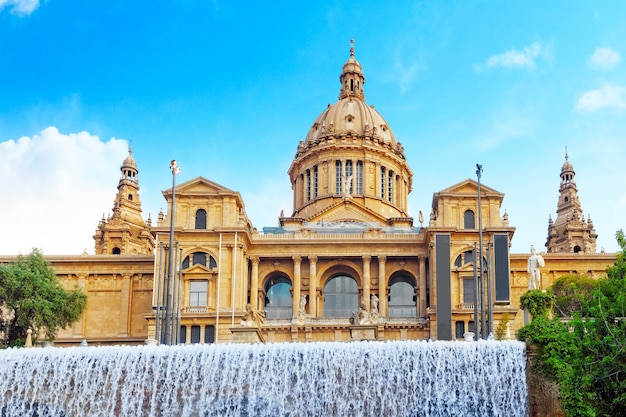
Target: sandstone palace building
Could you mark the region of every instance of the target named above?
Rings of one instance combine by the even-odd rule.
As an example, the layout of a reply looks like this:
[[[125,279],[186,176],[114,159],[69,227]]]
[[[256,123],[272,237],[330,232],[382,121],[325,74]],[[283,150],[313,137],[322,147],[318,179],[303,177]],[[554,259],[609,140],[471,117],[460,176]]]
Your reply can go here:
[[[306,139],[294,145],[297,150],[288,172],[293,192],[293,211],[281,214],[278,226],[258,229],[250,222],[240,193],[201,176],[162,191],[169,208],[154,221],[143,219],[140,196],[139,167],[131,152],[123,162],[112,213],[101,219],[94,234],[96,255],[47,256],[66,288],[81,287],[88,295],[88,307],[81,320],[58,334],[56,346],[75,345],[84,340],[91,344],[141,344],[150,339],[162,340],[164,320],[174,321],[173,343],[225,343],[237,341],[239,329],[248,328],[263,342],[349,341],[356,339],[398,340],[461,340],[466,332],[475,330],[475,273],[483,277],[478,292],[493,305],[489,315],[494,326],[508,319],[512,336],[524,323],[524,312],[519,309],[519,298],[528,288],[527,261],[530,253],[514,254],[508,250],[516,229],[501,208],[505,194],[480,183],[474,180],[469,178],[433,194],[430,213],[408,213],[407,198],[413,187],[413,173],[402,148],[384,117],[365,101],[365,77],[352,49],[340,73],[339,100],[325,108],[308,129]],[[546,247],[536,249],[543,252],[542,289],[564,273],[601,277],[616,255],[597,252],[596,233],[591,218],[584,219],[573,167],[566,154],[561,170],[556,217],[549,220]],[[482,266],[474,250],[481,234],[483,242]],[[555,186],[560,171],[555,165]]]

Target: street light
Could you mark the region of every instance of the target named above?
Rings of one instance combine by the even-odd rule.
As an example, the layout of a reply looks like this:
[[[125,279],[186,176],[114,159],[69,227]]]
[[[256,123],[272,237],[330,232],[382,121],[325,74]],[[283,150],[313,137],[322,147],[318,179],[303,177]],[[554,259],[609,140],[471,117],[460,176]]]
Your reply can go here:
[[[180,167],[176,165],[176,160],[172,160],[170,167],[172,174],[172,199],[170,217],[169,253],[169,258],[167,270],[167,279],[166,283],[167,289],[165,319],[165,326],[163,338],[163,344],[172,345],[172,328],[173,324],[172,313],[172,301],[173,279],[172,277],[175,254],[174,247],[174,220],[175,198],[175,190],[176,176],[180,171]]]

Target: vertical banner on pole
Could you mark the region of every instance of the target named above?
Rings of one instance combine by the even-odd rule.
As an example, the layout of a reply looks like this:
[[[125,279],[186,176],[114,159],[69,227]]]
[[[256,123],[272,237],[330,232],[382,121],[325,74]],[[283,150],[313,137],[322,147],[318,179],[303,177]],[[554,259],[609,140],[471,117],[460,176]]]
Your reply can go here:
[[[437,340],[452,340],[452,323],[451,300],[451,286],[450,235],[448,234],[436,234],[435,239],[436,284],[436,313],[437,335]]]
[[[508,304],[510,301],[510,272],[509,245],[508,234],[494,234],[494,266],[495,288],[495,302]]]

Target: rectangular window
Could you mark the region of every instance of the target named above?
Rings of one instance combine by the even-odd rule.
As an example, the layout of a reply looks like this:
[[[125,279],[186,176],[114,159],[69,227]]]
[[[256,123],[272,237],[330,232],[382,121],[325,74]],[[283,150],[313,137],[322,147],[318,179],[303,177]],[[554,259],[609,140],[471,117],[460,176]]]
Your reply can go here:
[[[463,279],[463,303],[465,308],[474,308],[474,293],[475,295],[474,286],[474,282],[473,277],[469,279]]]
[[[186,342],[186,330],[187,330],[186,326],[180,326],[179,339],[179,343],[181,344],[185,344]]]
[[[318,194],[318,167],[317,165],[313,167],[313,198],[317,198]]]
[[[363,162],[361,161],[357,161],[356,170],[356,194],[359,195],[363,195]]]
[[[191,326],[191,342],[192,344],[196,344],[200,343],[200,326],[196,325],[192,325],[194,326]]]
[[[341,194],[342,192],[342,162],[338,160],[337,159],[335,168],[336,178],[335,194]]]
[[[381,187],[380,194],[380,198],[384,200],[385,198],[385,194],[386,176],[386,172],[384,167],[381,167],[380,186]]]
[[[206,344],[210,344],[215,342],[215,326],[211,325],[207,325],[205,328],[205,338],[204,343]]]
[[[208,281],[190,281],[190,291],[189,306],[194,307],[203,307],[207,306]]]
[[[465,328],[465,323],[462,321],[456,321],[455,326],[455,335],[457,339],[462,339],[464,338]]]

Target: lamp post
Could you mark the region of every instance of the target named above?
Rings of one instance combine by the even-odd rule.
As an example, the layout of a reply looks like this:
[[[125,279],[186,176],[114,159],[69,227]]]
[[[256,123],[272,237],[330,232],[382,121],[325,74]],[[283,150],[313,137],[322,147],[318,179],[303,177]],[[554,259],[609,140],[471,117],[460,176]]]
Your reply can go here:
[[[173,298],[172,300],[173,280],[172,275],[174,271],[173,265],[175,257],[174,244],[174,220],[175,198],[175,190],[176,176],[180,171],[180,167],[176,165],[176,160],[172,160],[170,167],[172,174],[172,199],[170,215],[169,255],[167,271],[166,289],[165,324],[163,339],[163,344],[172,345],[172,329],[173,323],[172,314]]]
[[[478,183],[478,206],[479,240],[479,254],[478,258],[479,266],[479,280],[480,296],[479,296],[481,307],[481,334],[483,339],[487,339],[485,318],[484,285],[484,270],[483,255],[482,216],[481,193],[481,183],[482,165],[476,164],[477,169],[476,172]]]

